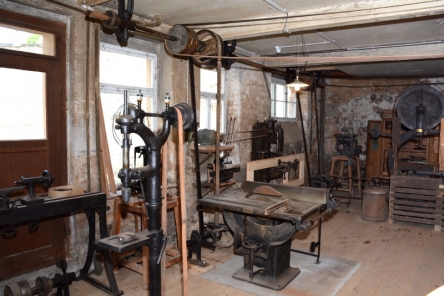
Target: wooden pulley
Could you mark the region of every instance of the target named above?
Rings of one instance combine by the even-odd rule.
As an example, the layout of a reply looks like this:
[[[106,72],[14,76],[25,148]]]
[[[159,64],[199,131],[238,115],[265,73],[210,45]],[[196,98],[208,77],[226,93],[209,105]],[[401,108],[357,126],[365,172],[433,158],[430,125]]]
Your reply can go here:
[[[221,37],[217,34],[209,30],[201,30],[196,34],[199,40],[205,43],[205,46],[202,46],[200,51],[195,52],[193,55],[193,60],[195,64],[204,67],[215,67],[217,60],[209,58],[199,58],[199,55],[206,56],[218,56],[218,52],[220,48],[220,54],[223,55],[223,43]]]
[[[168,34],[177,37],[178,40],[173,41],[171,40],[165,40],[165,47],[167,51],[173,54],[193,54],[197,51],[199,44],[199,40],[195,31],[184,26],[180,25],[174,25],[170,30]]]
[[[189,54],[193,55],[193,60],[196,65],[206,67],[214,67],[217,61],[216,59],[206,58],[199,58],[199,56],[217,56],[220,48],[220,54],[223,55],[223,45],[221,37],[217,34],[209,30],[202,30],[196,33],[194,30],[187,28],[181,25],[174,25],[170,30],[168,34],[179,39],[175,41],[165,40],[165,47],[167,51],[173,54]]]

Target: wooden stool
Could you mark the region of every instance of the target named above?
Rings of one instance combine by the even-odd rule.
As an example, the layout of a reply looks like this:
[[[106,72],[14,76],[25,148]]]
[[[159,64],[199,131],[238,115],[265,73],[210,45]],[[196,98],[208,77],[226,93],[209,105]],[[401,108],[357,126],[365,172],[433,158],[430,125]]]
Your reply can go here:
[[[362,195],[361,181],[360,176],[360,163],[359,156],[346,156],[341,155],[337,156],[332,156],[331,162],[330,175],[335,177],[334,178],[338,180],[338,182],[342,183],[344,166],[345,162],[347,164],[348,178],[348,188],[341,188],[337,190],[344,191],[349,191],[351,198],[353,194],[353,182],[352,161],[354,160],[356,164],[356,174],[358,182],[358,190],[360,195]],[[335,175],[336,163],[339,162],[339,174]]]
[[[114,228],[113,235],[121,233],[121,226],[122,214],[134,214],[135,233],[148,228],[148,221],[143,199],[135,198],[132,197],[128,203],[123,203],[121,197],[114,198]],[[124,262],[120,262],[122,257],[134,251],[130,251],[123,253],[114,253],[115,270],[119,266],[123,266],[140,274],[142,274],[144,288],[148,289],[149,278],[148,263],[148,247],[144,246],[142,249],[142,256]],[[166,267],[169,267],[181,261],[181,256],[179,252],[181,249],[180,212],[178,199],[167,196],[167,211],[173,209],[174,213],[176,229],[178,245],[178,250],[174,250],[172,246],[168,246],[165,251],[167,256],[174,257],[166,261]],[[141,221],[139,222],[139,216]]]

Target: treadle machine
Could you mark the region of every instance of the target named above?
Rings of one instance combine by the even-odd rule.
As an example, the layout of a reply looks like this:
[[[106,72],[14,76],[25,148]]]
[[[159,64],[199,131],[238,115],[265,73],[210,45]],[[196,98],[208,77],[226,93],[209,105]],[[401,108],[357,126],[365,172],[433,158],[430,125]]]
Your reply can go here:
[[[233,274],[234,278],[246,281],[275,290],[281,290],[300,273],[300,269],[290,266],[290,251],[313,255],[305,252],[291,249],[291,240],[294,234],[300,230],[306,231],[312,228],[316,220],[322,221],[321,217],[337,208],[337,202],[331,198],[330,190],[322,188],[298,187],[245,181],[243,188],[205,198],[198,201],[201,206],[223,210],[223,215],[227,224],[234,234],[234,248],[235,254],[244,256],[244,266]],[[318,242],[313,242],[310,247],[311,253],[318,246],[317,263],[319,263],[320,247],[321,224],[319,224],[319,237]],[[318,212],[317,217],[312,216]]]

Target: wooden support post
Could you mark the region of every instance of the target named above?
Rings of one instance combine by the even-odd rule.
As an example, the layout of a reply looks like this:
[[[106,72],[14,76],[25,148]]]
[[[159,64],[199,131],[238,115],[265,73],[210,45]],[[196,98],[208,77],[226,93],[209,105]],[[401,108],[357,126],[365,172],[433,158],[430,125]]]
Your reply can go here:
[[[444,171],[444,118],[442,118],[441,121],[440,129],[439,148],[439,171]]]
[[[101,190],[109,195],[109,193],[116,193],[116,189],[110,156],[109,148],[107,139],[103,113],[100,96],[97,101],[97,106],[99,113],[99,126],[100,148],[101,172]]]
[[[179,166],[180,188],[181,222],[182,222],[181,237],[182,242],[181,246],[182,260],[183,282],[183,295],[188,296],[188,269],[186,241],[187,233],[187,218],[186,209],[185,186],[185,170],[184,149],[183,145],[184,141],[183,136],[183,126],[182,115],[180,110],[176,108],[177,113],[178,117],[178,124],[179,132],[178,130],[179,138]]]

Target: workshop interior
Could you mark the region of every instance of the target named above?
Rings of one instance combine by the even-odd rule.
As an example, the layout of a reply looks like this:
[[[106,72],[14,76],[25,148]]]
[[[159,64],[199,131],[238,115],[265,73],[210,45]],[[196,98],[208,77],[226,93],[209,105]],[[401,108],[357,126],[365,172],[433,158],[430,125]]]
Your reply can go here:
[[[304,1],[276,0],[215,1],[87,0],[0,0],[0,165],[0,294],[7,296],[56,295],[267,295],[444,295],[444,233],[444,40],[444,6],[437,0]]]

